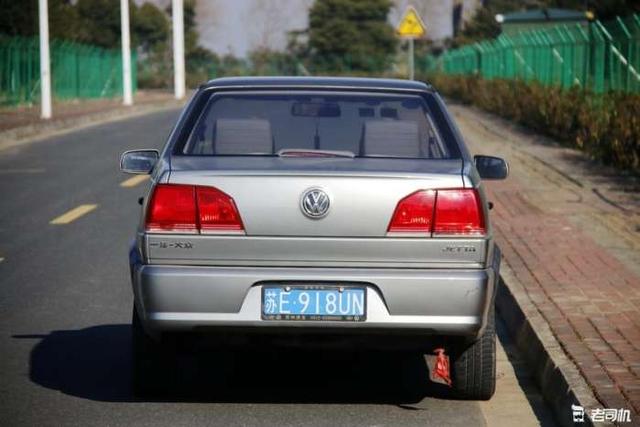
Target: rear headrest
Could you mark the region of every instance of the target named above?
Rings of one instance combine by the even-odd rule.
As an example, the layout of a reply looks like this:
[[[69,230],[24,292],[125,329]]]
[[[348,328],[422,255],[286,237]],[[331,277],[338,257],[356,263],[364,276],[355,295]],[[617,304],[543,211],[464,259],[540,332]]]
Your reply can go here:
[[[270,121],[262,119],[219,119],[216,121],[214,145],[214,154],[232,155],[233,154],[273,154],[273,142]]]
[[[416,158],[421,156],[419,133],[418,124],[412,121],[384,120],[378,120],[374,121],[368,121],[364,123],[363,155],[368,156],[391,156]]]

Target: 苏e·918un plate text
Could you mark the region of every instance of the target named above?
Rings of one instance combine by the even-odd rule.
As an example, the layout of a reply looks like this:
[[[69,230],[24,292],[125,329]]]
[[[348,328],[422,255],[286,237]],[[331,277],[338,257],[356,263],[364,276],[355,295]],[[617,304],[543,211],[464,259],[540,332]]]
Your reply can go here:
[[[262,319],[267,320],[300,320],[323,321],[364,321],[366,317],[366,289],[363,287],[315,285],[290,286],[285,285],[270,285],[262,287]]]

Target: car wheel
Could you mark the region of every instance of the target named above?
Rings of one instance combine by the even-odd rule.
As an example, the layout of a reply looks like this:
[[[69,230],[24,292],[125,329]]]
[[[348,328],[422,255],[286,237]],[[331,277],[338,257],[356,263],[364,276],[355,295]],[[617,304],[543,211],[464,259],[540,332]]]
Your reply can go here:
[[[141,397],[154,396],[160,394],[164,388],[166,378],[166,370],[163,368],[166,363],[166,352],[161,343],[154,340],[144,331],[135,306],[134,306],[132,318],[132,381],[133,395]]]
[[[460,347],[458,351],[454,352],[451,365],[452,373],[452,387],[458,398],[473,400],[488,400],[494,395],[496,383],[496,358],[495,307],[492,303],[485,330],[478,340],[469,345]]]

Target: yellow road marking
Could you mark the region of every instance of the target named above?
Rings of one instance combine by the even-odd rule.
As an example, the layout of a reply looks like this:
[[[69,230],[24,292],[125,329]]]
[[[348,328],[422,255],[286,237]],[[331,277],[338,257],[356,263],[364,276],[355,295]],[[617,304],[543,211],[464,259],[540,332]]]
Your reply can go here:
[[[52,220],[50,224],[58,225],[63,224],[67,224],[96,209],[98,205],[96,204],[85,204],[79,206],[75,208]]]
[[[121,188],[122,187],[133,187],[149,179],[149,175],[136,175],[120,183]]]

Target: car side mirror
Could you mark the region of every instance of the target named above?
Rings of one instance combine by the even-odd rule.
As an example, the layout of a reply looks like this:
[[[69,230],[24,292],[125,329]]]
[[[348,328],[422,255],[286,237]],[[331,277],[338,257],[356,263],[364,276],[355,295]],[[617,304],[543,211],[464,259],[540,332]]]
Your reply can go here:
[[[497,180],[505,179],[508,175],[509,170],[507,162],[504,159],[497,157],[481,155],[476,155],[474,158],[474,162],[479,174],[482,179]]]
[[[122,172],[134,174],[149,174],[152,170],[159,159],[159,152],[156,150],[131,150],[123,153],[120,159],[120,168]]]

